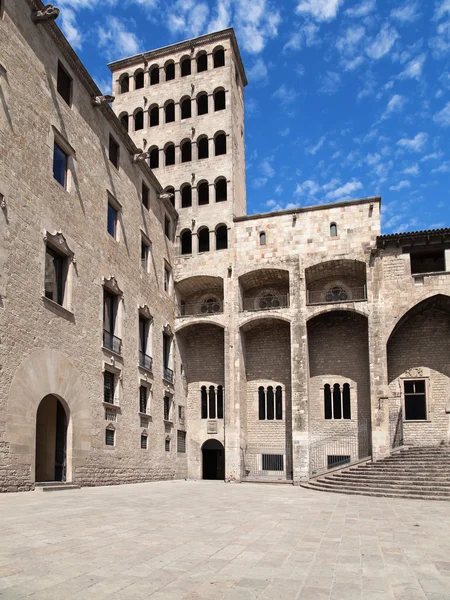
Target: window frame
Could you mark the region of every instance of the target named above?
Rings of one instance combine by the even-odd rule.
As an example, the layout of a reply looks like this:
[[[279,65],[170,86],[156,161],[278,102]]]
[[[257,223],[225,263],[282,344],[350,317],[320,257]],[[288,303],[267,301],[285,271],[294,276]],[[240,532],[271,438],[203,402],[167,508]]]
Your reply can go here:
[[[109,161],[118,171],[120,163],[120,145],[111,133],[109,133],[108,154]]]
[[[72,106],[73,92],[73,78],[70,74],[67,69],[58,58],[57,73],[57,91],[60,97],[64,100],[66,104],[70,107]],[[66,97],[60,88],[60,81],[63,85],[63,82],[61,82],[60,74],[67,79],[66,84],[68,83],[69,88]]]
[[[425,422],[429,421],[429,404],[428,400],[429,396],[429,378],[425,377],[419,377],[414,378],[407,377],[409,378],[402,378],[402,393],[404,421],[409,423],[414,422]],[[407,399],[416,396],[423,396],[424,404],[424,408],[425,418],[407,418]],[[423,393],[417,392],[406,392],[406,384],[411,383],[415,384],[419,382],[423,382],[424,388]]]

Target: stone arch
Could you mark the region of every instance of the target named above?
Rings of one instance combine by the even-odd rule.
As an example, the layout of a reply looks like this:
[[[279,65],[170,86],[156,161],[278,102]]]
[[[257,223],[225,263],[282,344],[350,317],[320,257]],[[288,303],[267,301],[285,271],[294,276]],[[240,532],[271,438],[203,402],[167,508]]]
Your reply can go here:
[[[216,68],[221,67],[225,65],[225,52],[223,46],[218,46],[214,48],[212,53],[213,57],[213,64],[214,68]]]
[[[138,68],[134,73],[135,89],[140,89],[144,88],[144,72],[142,68]]]
[[[67,474],[67,480],[76,480],[76,466],[82,466],[91,448],[91,411],[88,393],[80,374],[67,356],[55,350],[41,349],[30,354],[17,369],[11,384],[8,397],[5,440],[9,443],[11,453],[19,456],[21,463],[30,466],[30,484],[34,484],[35,476],[36,416],[39,405],[46,396],[55,396],[63,405],[70,416],[67,444],[71,454],[70,467]]]

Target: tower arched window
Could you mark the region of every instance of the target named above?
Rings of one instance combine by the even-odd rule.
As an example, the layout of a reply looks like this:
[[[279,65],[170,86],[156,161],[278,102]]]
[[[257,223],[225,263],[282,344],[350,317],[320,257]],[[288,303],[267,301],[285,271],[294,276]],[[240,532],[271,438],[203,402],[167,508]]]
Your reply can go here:
[[[165,80],[167,81],[174,80],[175,78],[175,65],[173,61],[170,61],[165,64],[164,70],[165,68]]]
[[[186,98],[181,101],[181,119],[191,118],[191,100],[190,98]]]
[[[191,74],[191,59],[188,57],[186,57],[181,59],[180,63],[181,77],[183,77],[187,76]]]
[[[209,229],[206,227],[199,229],[197,236],[198,234],[198,253],[207,252],[210,250],[209,237]]]
[[[192,205],[192,189],[190,185],[186,184],[182,186],[181,191],[181,208],[185,208],[193,206]]]
[[[221,67],[225,65],[225,53],[223,48],[218,48],[213,51],[213,62],[214,68],[216,68]]]
[[[123,113],[120,117],[120,121],[123,128],[128,132],[129,130],[129,117],[128,113]]]
[[[216,202],[220,202],[228,200],[227,199],[227,182],[225,178],[221,178],[215,181],[215,193],[216,199],[215,197]]]
[[[227,150],[226,143],[226,135],[223,133],[221,133],[216,135],[214,140],[215,148],[215,155],[217,156],[226,154]]]
[[[332,419],[332,404],[331,389],[329,384],[325,384],[324,389],[324,413],[325,419]]]
[[[120,77],[119,83],[120,85],[120,92],[121,94],[126,93],[129,91],[129,78],[128,74],[125,74]]]
[[[217,388],[217,418],[219,419],[223,419],[224,405],[223,386],[219,385]]]
[[[135,78],[135,89],[140,89],[144,88],[144,73],[141,69],[141,71],[136,72],[134,76]]]
[[[144,114],[142,110],[139,110],[135,112],[134,117],[134,129],[135,131],[142,130],[144,126]]]
[[[181,239],[181,254],[183,255],[187,255],[192,254],[192,234],[190,230],[183,231],[180,237]]]
[[[207,93],[203,92],[197,96],[197,115],[204,115],[208,113],[208,97]]]
[[[159,108],[156,104],[155,106],[151,107],[149,111],[149,123],[150,127],[158,126],[159,124]]]
[[[218,90],[214,92],[214,111],[217,111],[224,110],[226,107],[225,91],[223,90]]]
[[[203,52],[198,54],[196,59],[197,69],[197,73],[207,71],[208,66],[207,63],[207,56],[206,52]]]
[[[337,224],[335,223],[331,223],[330,226],[330,237],[337,237]]]
[[[159,150],[156,146],[150,150],[149,155],[149,165],[151,169],[154,169],[159,168]]]
[[[164,109],[165,111],[165,123],[170,123],[175,121],[175,103],[172,101],[168,101],[170,102],[167,102]]]
[[[328,420],[332,419],[336,420],[341,419],[351,419],[351,395],[350,384],[346,383],[341,387],[341,384],[336,383],[331,388],[330,384],[324,384],[324,418]]]
[[[344,420],[345,419],[350,419],[351,417],[350,394],[350,386],[347,382],[343,386],[342,403],[343,407],[343,411],[342,411]]]
[[[209,141],[207,136],[203,136],[198,138],[197,143],[197,151],[198,159],[205,159],[209,157]]]
[[[156,65],[150,69],[150,85],[156,85],[160,83],[160,78],[159,67]]]
[[[198,202],[199,205],[205,205],[209,204],[209,185],[207,181],[203,181],[198,184],[197,188]]]
[[[265,231],[263,231],[259,233],[259,242],[261,246],[265,246],[266,244],[266,235]]]
[[[281,386],[277,386],[276,388],[275,397],[275,416],[276,420],[282,420],[283,416],[282,399],[282,390]]]
[[[267,417],[266,415],[267,420],[274,420],[275,416],[274,394],[274,391],[272,386],[268,386],[267,391]]]
[[[226,225],[222,225],[218,227],[217,228],[215,233],[216,235],[216,250],[218,250],[227,249],[228,245],[228,230]]]
[[[209,418],[211,419],[215,419],[216,417],[216,397],[214,385],[213,387],[212,384],[209,388]]]
[[[175,145],[172,143],[168,143],[170,144],[167,144],[164,151],[165,153],[165,166],[171,166],[175,164]]]
[[[192,159],[192,145],[190,140],[187,140],[181,143],[181,162],[183,163],[190,162]]]

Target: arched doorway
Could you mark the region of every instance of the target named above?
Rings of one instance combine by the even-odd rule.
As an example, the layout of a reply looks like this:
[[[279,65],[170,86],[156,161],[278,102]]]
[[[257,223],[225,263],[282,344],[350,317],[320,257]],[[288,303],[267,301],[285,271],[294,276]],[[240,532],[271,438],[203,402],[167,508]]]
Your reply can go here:
[[[225,477],[225,457],[224,446],[218,440],[207,440],[202,447],[202,462],[203,466],[202,471],[202,478],[206,480],[223,480]]]
[[[48,395],[43,399],[39,405],[36,418],[36,452],[35,457],[36,463],[35,478],[36,482],[55,481],[66,481],[67,475],[67,441],[68,415],[65,407],[61,401],[56,397],[52,395]]]

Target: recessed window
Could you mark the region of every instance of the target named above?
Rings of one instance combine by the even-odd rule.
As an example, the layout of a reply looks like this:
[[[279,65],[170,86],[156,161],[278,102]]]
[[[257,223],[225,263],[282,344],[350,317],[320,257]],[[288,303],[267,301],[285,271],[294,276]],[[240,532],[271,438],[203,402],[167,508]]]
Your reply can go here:
[[[351,409],[350,386],[347,382],[342,386],[336,382],[332,388],[330,384],[325,384],[324,389],[324,415],[325,419],[332,419],[336,420],[343,419],[351,419]]]
[[[198,116],[207,114],[208,112],[208,96],[206,93],[202,93],[198,95],[197,100],[197,114]]]
[[[181,245],[181,254],[184,255],[188,255],[192,254],[192,234],[190,230],[185,230],[185,231],[181,233],[180,237]]]
[[[117,230],[118,214],[118,210],[114,207],[112,203],[108,201],[107,220],[107,230],[110,235],[115,239],[117,239]]]
[[[218,90],[214,92],[214,111],[220,111],[225,109],[226,107],[225,91],[223,90]]]
[[[209,157],[209,142],[208,138],[206,136],[199,138],[197,141],[197,153],[198,159],[205,159]]]
[[[72,78],[62,64],[58,60],[57,81],[57,90],[60,95],[70,107],[71,104],[72,92],[72,85],[73,81]]]
[[[165,450],[166,452],[170,452],[171,447],[170,438],[166,438],[165,441]]]
[[[207,181],[203,181],[198,184],[197,188],[198,204],[201,205],[205,205],[209,204],[209,185]]]
[[[45,297],[53,301],[62,306],[64,303],[67,273],[67,267],[68,257],[59,253],[49,246],[46,246],[45,269]]]
[[[125,130],[127,133],[129,130],[129,117],[128,113],[123,113],[119,118],[122,126]]]
[[[181,77],[184,77],[191,74],[191,62],[190,58],[185,58],[181,60],[180,67],[181,73]]]
[[[191,100],[192,99],[188,98],[181,101],[181,119],[191,118]]]
[[[215,144],[215,155],[218,156],[226,154],[227,150],[226,143],[226,135],[223,133],[216,135],[214,142]]]
[[[149,111],[149,123],[150,127],[158,126],[159,124],[159,107],[157,106],[153,106]]]
[[[166,146],[165,151],[165,166],[171,166],[175,164],[175,147],[173,143],[170,143]]]
[[[192,205],[192,189],[190,185],[186,183],[181,189],[181,208],[185,208],[193,206]]]
[[[139,390],[139,412],[144,414],[148,414],[148,388],[145,386],[140,385]]]
[[[111,135],[109,137],[109,159],[112,164],[117,168],[119,167],[119,159],[120,149],[119,145]]]
[[[142,110],[139,110],[135,113],[134,118],[134,127],[135,131],[138,131],[143,129],[144,125],[144,114]]]
[[[115,446],[115,430],[113,429],[106,429],[105,432],[105,444],[108,446]]]
[[[142,204],[143,204],[145,208],[149,209],[149,207],[150,201],[149,203],[150,194],[148,186],[143,182],[142,183],[142,187],[141,196]]]
[[[282,390],[281,386],[277,386],[275,390],[274,390],[273,386],[268,386],[266,390],[262,385],[258,389],[258,410],[259,420],[283,420],[283,407]]]
[[[337,237],[338,233],[337,232],[337,227],[336,223],[331,223],[330,226],[330,237]]]
[[[210,385],[209,387],[205,386],[201,386],[201,419],[223,419],[224,403],[223,386],[216,386]]]
[[[170,397],[165,395],[164,400],[164,420],[167,421],[171,421],[172,419],[172,401]]]
[[[165,123],[170,123],[175,121],[175,105],[173,101],[167,103],[164,110],[165,110]]]
[[[227,182],[225,178],[221,178],[217,180],[215,184],[216,202],[222,202],[227,200]]]
[[[55,179],[66,189],[67,189],[68,158],[68,155],[55,141],[54,145],[53,162],[53,174]]]
[[[155,66],[151,68],[150,73],[150,86],[159,84],[160,80],[159,73],[159,66]]]
[[[222,225],[218,227],[217,228],[215,233],[216,239],[216,250],[228,249],[228,229],[226,225]]]
[[[119,84],[120,88],[120,92],[121,94],[129,92],[129,78],[128,74],[124,74],[120,77]]]
[[[170,62],[165,65],[165,77],[166,81],[174,80],[175,78],[175,64],[172,62]]]
[[[171,272],[167,266],[164,266],[164,291],[168,293],[170,293],[171,289]]]
[[[431,273],[438,272],[446,272],[445,251],[443,250],[420,251],[412,252],[410,254],[411,274]]]
[[[198,55],[197,56],[196,60],[197,66],[197,73],[207,71],[208,66],[207,63],[207,55],[206,53],[202,53]]]
[[[135,89],[140,89],[144,88],[144,72],[142,71],[140,71],[135,74]]]
[[[179,420],[184,421],[185,417],[185,407],[180,405],[178,407],[178,414]]]
[[[155,147],[150,150],[149,155],[149,165],[151,169],[155,169],[159,168],[159,148]]]
[[[183,163],[190,162],[192,159],[192,146],[191,141],[187,140],[181,144],[181,162]]]
[[[150,260],[149,262],[150,256],[150,245],[145,238],[141,238],[141,265],[145,272],[148,273],[150,269]]]
[[[412,381],[404,381],[405,414],[405,420],[427,420],[426,395],[426,384],[425,380],[414,380]]]
[[[213,51],[213,62],[214,68],[216,68],[221,67],[225,65],[225,53],[223,48],[219,48]]]
[[[186,453],[186,433],[187,432],[178,430],[177,433],[177,452],[180,453]]]
[[[140,443],[141,450],[142,449],[148,450],[148,436],[145,434],[141,434]]]
[[[164,222],[164,226],[165,236],[169,239],[171,239],[171,221],[170,219],[166,214]]]
[[[103,346],[109,350],[111,350],[117,354],[122,354],[122,341],[119,336],[119,296],[110,292],[105,288],[103,291]]]
[[[115,374],[108,371],[104,371],[104,391],[103,402],[110,404],[114,404],[115,388]]]
[[[266,244],[266,233],[264,232],[260,232],[259,237],[259,242],[261,246],[265,246]]]
[[[199,230],[197,234],[198,240],[198,251],[199,253],[204,252],[208,252],[210,249],[210,233],[208,227],[204,227]]]

